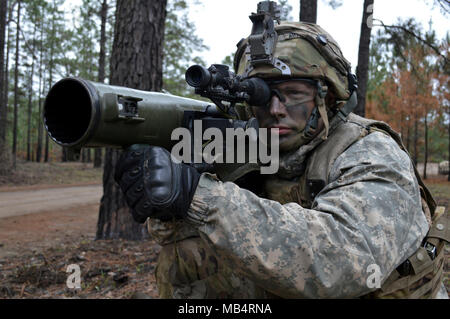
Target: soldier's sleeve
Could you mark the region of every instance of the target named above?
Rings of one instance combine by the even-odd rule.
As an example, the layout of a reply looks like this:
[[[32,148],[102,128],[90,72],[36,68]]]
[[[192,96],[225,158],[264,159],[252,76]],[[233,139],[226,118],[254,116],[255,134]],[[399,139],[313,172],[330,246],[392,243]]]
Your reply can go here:
[[[382,283],[397,266],[416,251],[428,229],[426,218],[422,212],[418,186],[409,158],[390,137],[376,131],[351,146],[335,162],[330,173],[330,182],[315,199],[312,209],[306,209],[295,203],[281,204],[275,201],[260,198],[251,192],[240,188],[232,182],[222,183],[209,174],[203,174],[188,213],[188,220],[196,225],[201,237],[212,248],[219,258],[266,290],[285,298],[339,298],[358,297],[376,289],[378,277]]]
[[[199,235],[197,230],[183,220],[169,221],[161,221],[158,219],[149,218],[147,221],[147,227],[148,231],[152,238],[160,245],[165,245],[169,244],[189,238],[198,237]]]

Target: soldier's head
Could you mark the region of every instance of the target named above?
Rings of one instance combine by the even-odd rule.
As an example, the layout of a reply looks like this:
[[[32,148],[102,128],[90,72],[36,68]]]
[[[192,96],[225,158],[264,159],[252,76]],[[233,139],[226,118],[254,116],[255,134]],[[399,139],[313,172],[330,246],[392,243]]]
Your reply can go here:
[[[272,95],[270,102],[266,107],[259,107],[249,106],[246,111],[257,118],[261,127],[279,128],[280,146],[280,151],[289,151],[307,143],[320,134],[325,138],[328,134],[329,121],[351,96],[354,86],[350,64],[344,57],[336,41],[324,30],[320,26],[308,23],[292,22],[283,22],[275,27],[278,36],[271,63],[254,63],[251,58],[248,38],[240,42],[235,57],[234,65],[236,73],[246,78],[257,77],[264,79],[271,89]]]

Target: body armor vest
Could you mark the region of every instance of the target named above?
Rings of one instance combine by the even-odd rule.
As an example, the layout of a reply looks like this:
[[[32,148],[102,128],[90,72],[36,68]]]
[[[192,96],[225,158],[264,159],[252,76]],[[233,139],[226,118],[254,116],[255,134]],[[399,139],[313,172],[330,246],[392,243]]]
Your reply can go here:
[[[311,208],[314,199],[329,182],[329,173],[336,159],[353,144],[369,134],[375,132],[382,132],[395,140],[401,149],[409,155],[403,144],[400,136],[387,123],[363,118],[351,113],[346,121],[337,126],[327,139],[312,151],[307,160],[305,173],[295,181],[286,180],[271,176],[265,180],[265,196],[270,199],[275,200],[283,204],[290,202],[296,202],[306,208]],[[449,214],[441,210],[436,211],[436,203],[431,194],[423,182],[417,170],[413,164],[416,178],[419,184],[423,211],[426,216],[430,226],[429,234],[424,238],[423,245],[418,250],[392,273],[384,283],[381,288],[364,297],[373,298],[412,298],[435,297],[440,287],[444,262],[445,241],[450,241],[450,229]]]

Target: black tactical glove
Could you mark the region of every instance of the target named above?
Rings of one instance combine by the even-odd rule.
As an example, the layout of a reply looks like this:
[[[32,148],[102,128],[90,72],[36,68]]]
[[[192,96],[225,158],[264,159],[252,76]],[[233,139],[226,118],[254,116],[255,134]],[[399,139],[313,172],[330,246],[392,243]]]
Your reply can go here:
[[[147,217],[163,220],[169,220],[175,217],[178,219],[185,217],[200,179],[200,173],[194,168],[188,165],[180,163],[174,163],[171,159],[171,154],[166,150],[160,147],[136,144],[132,146],[122,154],[116,166],[115,180],[120,186],[125,195],[127,203],[132,210],[133,218],[140,223],[144,223]]]

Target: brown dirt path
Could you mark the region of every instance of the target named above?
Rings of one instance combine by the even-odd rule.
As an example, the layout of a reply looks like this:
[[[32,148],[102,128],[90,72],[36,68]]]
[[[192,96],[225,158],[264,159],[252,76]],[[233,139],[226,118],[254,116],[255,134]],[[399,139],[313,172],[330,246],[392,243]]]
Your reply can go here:
[[[72,208],[85,205],[90,205],[99,203],[103,192],[102,185],[91,185],[87,186],[75,186],[59,188],[50,188],[29,190],[11,191],[6,191],[0,192],[0,219],[7,217],[24,215],[46,211],[53,211],[63,209]]]

